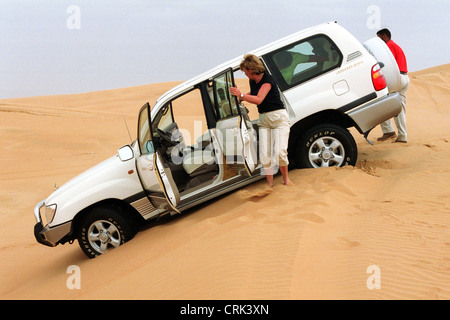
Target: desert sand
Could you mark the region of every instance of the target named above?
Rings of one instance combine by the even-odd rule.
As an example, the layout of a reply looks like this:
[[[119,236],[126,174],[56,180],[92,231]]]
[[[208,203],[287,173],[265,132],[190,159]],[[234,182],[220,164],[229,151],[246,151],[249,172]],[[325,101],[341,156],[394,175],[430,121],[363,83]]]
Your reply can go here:
[[[141,106],[148,101],[153,105],[157,97],[177,83],[163,83],[81,94],[36,97],[0,100],[1,121],[0,134],[0,259],[0,296],[1,300],[20,299],[341,299],[450,299],[450,144],[450,64],[411,73],[407,105],[408,144],[376,142],[382,131],[377,127],[368,135],[375,145],[370,146],[356,130],[352,130],[359,148],[356,167],[290,170],[291,186],[283,186],[281,177],[277,175],[272,193],[264,194],[265,181],[261,181],[160,223],[144,227],[132,241],[95,259],[86,258],[76,242],[51,248],[38,244],[33,235],[35,204],[49,195],[53,190],[84,170],[116,153],[119,147],[130,142],[124,117],[134,139],[136,135],[137,115]],[[77,265],[81,270],[80,289],[68,289],[68,266]]]

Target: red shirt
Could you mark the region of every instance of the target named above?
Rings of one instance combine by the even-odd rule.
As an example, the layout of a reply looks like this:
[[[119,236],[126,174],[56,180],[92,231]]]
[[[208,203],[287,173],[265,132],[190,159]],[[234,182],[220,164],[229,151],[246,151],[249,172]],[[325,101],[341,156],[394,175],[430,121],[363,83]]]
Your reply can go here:
[[[387,45],[390,49],[398,65],[400,71],[408,73],[407,68],[407,63],[405,55],[403,51],[394,41],[390,40],[387,43]]]

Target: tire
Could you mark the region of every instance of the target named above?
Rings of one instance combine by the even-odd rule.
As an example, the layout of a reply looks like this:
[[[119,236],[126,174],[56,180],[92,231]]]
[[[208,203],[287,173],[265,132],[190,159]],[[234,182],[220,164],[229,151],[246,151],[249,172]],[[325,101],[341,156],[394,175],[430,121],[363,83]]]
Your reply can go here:
[[[101,207],[93,208],[82,220],[79,225],[78,234],[78,242],[82,250],[89,258],[93,258],[119,246],[133,238],[137,232],[137,226],[131,219],[127,219],[126,216],[127,212],[116,206],[112,206],[110,207]]]
[[[357,158],[357,147],[354,139],[348,130],[332,124],[325,124],[316,126],[309,130],[298,139],[295,152],[295,162],[297,168],[315,168],[335,166],[339,167],[349,165],[355,166]]]

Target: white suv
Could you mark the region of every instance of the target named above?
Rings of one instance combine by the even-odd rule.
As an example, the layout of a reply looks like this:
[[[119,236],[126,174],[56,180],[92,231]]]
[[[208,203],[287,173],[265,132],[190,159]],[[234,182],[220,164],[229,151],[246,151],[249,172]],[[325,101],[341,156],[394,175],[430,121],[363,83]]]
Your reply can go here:
[[[239,57],[179,85],[160,97],[152,109],[148,103],[140,109],[136,141],[119,149],[118,154],[88,170],[57,189],[46,199],[36,205],[34,212],[37,222],[34,231],[37,242],[50,246],[78,240],[80,247],[88,257],[94,257],[131,239],[137,232],[141,221],[158,218],[166,214],[174,214],[263,178],[257,150],[258,132],[257,122],[251,120],[245,106],[239,104],[236,98],[229,93],[229,88],[235,86],[234,78],[243,57]],[[357,158],[357,146],[347,128],[354,127],[366,137],[375,126],[399,113],[401,109],[399,94],[400,74],[394,59],[384,42],[375,37],[363,45],[337,23],[332,22],[301,31],[251,52],[260,57],[277,82],[291,122],[289,152],[291,164],[299,168],[355,165]]]

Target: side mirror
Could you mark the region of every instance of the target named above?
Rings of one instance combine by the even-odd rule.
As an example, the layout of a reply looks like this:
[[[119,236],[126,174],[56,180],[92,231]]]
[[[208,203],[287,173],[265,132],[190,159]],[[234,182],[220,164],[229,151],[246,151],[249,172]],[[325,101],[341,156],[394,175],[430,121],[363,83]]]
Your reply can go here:
[[[118,150],[118,155],[121,161],[127,161],[133,159],[134,155],[132,148],[128,145],[125,145]]]

